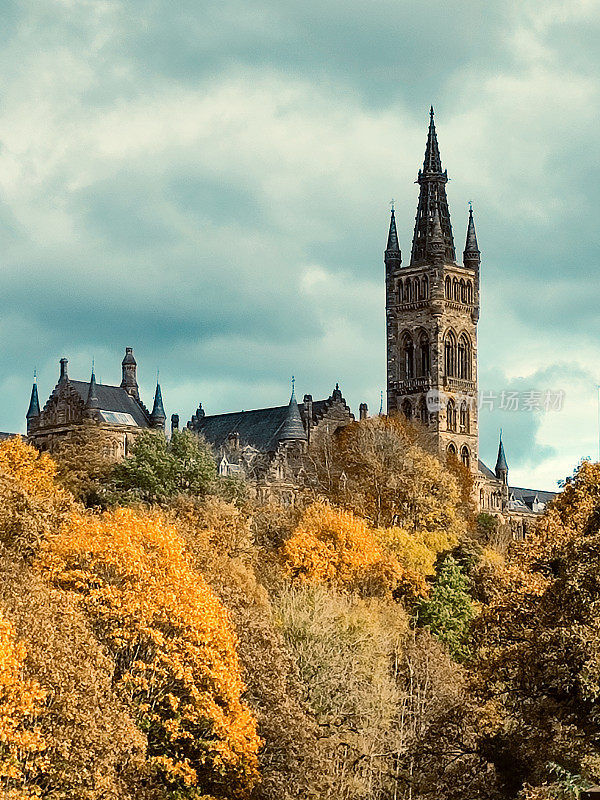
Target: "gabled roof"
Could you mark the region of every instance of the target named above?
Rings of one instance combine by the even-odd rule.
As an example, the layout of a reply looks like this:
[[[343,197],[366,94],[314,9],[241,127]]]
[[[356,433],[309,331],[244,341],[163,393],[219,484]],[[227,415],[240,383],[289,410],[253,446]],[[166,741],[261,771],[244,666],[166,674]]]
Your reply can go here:
[[[480,458],[478,462],[479,473],[490,479],[497,480],[495,473],[488,468]]]
[[[138,427],[149,427],[148,420],[140,404],[121,387],[96,383],[95,392],[97,399],[97,408],[103,411],[124,413],[130,415]],[[90,388],[90,382],[86,382],[70,380],[70,384],[77,392],[86,404]]]

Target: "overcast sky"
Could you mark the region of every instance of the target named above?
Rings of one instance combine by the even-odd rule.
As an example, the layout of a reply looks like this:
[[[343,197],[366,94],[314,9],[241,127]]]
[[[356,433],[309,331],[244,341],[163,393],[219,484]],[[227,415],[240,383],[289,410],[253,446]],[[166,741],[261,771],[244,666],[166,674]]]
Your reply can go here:
[[[423,157],[430,102],[434,105],[457,250],[463,250],[468,200],[473,201],[482,260],[482,310],[479,328],[479,389],[498,396],[481,414],[481,455],[493,467],[501,425],[513,484],[553,489],[583,457],[598,457],[596,386],[600,381],[599,178],[598,113],[600,10],[599,0],[458,2],[356,0],[177,0],[2,0],[0,34],[0,430],[23,431],[33,369],[37,366],[42,403],[56,383],[59,357],[68,356],[71,376],[86,379],[94,357],[100,381],[118,383],[124,346],[134,346],[144,398],[150,402],[158,367],[167,411],[188,419],[200,400],[209,414],[286,403],[293,373],[299,395],[328,396],[337,380],[354,411],[364,399],[376,413],[385,379],[383,251],[387,233],[390,199],[394,196],[401,247],[408,262],[418,188],[414,182]],[[563,411],[499,410],[500,392],[542,392],[565,391]]]

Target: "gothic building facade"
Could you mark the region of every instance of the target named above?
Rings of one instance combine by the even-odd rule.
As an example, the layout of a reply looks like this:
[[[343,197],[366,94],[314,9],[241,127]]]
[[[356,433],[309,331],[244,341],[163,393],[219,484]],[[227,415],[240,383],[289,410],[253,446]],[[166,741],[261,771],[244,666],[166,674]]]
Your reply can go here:
[[[393,207],[385,252],[387,375],[387,412],[417,420],[430,432],[440,457],[455,456],[473,473],[479,509],[508,517],[516,535],[523,536],[530,519],[543,509],[554,493],[509,486],[505,449],[501,440],[494,472],[479,460],[477,348],[480,290],[480,257],[472,208],[469,209],[462,260],[457,260],[446,190],[448,177],[441,160],[432,107],[422,170],[418,171],[419,197],[409,262],[403,265]],[[220,475],[244,477],[251,482],[259,496],[292,500],[294,492],[304,483],[307,451],[322,437],[335,435],[336,430],[355,419],[337,384],[330,397],[315,402],[308,393],[299,405],[293,392],[288,405],[208,416],[200,405],[187,424],[188,429],[206,439],[214,449]],[[129,347],[122,362],[122,380],[119,386],[98,384],[93,371],[89,382],[69,379],[66,358],[61,360],[60,379],[42,410],[35,383],[26,420],[28,440],[42,450],[52,450],[81,426],[93,424],[104,433],[112,458],[126,457],[132,440],[144,429],[164,430],[165,420],[161,390],[157,382],[152,412],[140,400],[134,354]],[[172,415],[172,430],[179,428],[179,415]],[[358,411],[361,419],[368,414],[364,402]]]
[[[387,361],[387,414],[401,413],[410,419],[418,419],[432,435],[440,456],[455,455],[472,473],[475,481],[476,499],[481,510],[509,515],[516,535],[524,535],[529,518],[542,510],[555,493],[509,486],[508,466],[501,439],[495,468],[492,472],[479,458],[477,351],[477,329],[480,307],[480,258],[472,207],[469,208],[462,262],[457,259],[446,191],[447,171],[443,169],[434,121],[434,112],[431,108],[423,168],[418,171],[419,196],[409,263],[403,266],[393,207],[385,254]]]
[[[37,384],[34,379],[27,416],[27,440],[41,451],[53,451],[85,426],[94,426],[94,430],[103,434],[99,439],[108,457],[118,459],[126,456],[133,441],[140,431],[147,429],[164,430],[166,419],[163,405],[161,388],[157,381],[152,411],[148,410],[140,398],[137,380],[137,366],[132,347],[127,347],[122,363],[122,379],[119,386],[97,383],[93,367],[89,382],[70,379],[68,372],[68,359],[61,358],[59,380],[43,408],[40,408]]]

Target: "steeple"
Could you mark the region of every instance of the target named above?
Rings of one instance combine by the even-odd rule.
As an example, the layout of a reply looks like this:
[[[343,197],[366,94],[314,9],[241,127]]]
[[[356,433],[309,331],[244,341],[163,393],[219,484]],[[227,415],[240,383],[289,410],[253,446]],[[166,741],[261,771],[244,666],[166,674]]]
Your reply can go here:
[[[391,217],[390,222],[387,245],[385,252],[384,259],[386,266],[386,270],[392,272],[401,267],[401,253],[399,245],[395,218],[394,201],[392,201]]]
[[[446,170],[442,171],[442,166],[434,120],[434,112],[431,106],[430,113],[430,121],[423,167],[418,174],[417,182],[420,186],[419,199],[414,231],[410,265],[426,264],[431,257],[431,246],[432,224],[435,212],[439,213],[439,217],[444,247],[443,257],[447,263],[455,262],[455,250],[445,187],[448,180]]]
[[[465,248],[463,254],[464,267],[476,269],[480,263],[480,253],[478,246],[474,222],[472,205],[469,201],[469,215],[466,240]]]
[[[86,409],[99,409],[99,401],[97,393],[97,387],[94,368],[92,365],[92,369],[86,405]]]
[[[278,437],[278,441],[283,442],[283,441],[298,440],[306,441],[307,438],[295,395],[295,381],[292,377],[292,391],[286,415]]]
[[[505,485],[507,483],[508,475],[508,466],[505,455],[502,439],[502,430],[500,436],[497,460],[495,468],[495,472],[497,479],[502,481]]]
[[[32,388],[29,406],[26,417],[29,426],[29,421],[39,416],[40,412],[37,384],[37,375],[34,369],[34,375]]]
[[[163,429],[166,421],[166,415],[164,410],[161,389],[159,382],[157,381],[153,406],[150,416],[150,421],[151,427]]]

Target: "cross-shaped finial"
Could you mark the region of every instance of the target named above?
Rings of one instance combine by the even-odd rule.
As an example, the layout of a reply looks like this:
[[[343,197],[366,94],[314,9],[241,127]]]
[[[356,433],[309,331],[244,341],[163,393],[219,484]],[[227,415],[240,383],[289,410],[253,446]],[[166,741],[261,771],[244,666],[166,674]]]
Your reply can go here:
[[[390,202],[390,204],[392,212],[396,211],[395,210],[395,200],[393,197]]]
[[[92,372],[96,371],[95,370],[95,358],[92,358]]]
[[[294,392],[295,388],[295,376],[292,376],[291,380],[292,382],[292,389]]]
[[[37,368],[34,368],[33,375],[34,383],[37,383]]]
[[[472,202],[470,199],[468,202],[470,212],[472,212],[473,208],[472,207]]]

